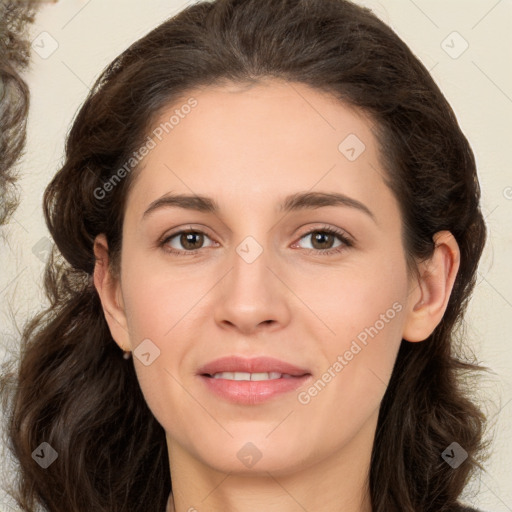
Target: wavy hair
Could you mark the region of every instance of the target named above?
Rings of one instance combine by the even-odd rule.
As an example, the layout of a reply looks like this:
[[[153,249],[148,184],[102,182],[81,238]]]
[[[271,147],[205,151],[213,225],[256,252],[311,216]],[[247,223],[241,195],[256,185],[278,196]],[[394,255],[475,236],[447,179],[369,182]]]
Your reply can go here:
[[[11,375],[9,410],[9,443],[20,467],[17,501],[24,510],[32,512],[37,504],[52,512],[107,512],[163,510],[172,485],[164,431],[150,411],[141,392],[133,366],[126,363],[111,336],[92,279],[94,266],[93,241],[98,234],[105,233],[114,262],[118,262],[126,197],[134,176],[132,172],[100,200],[96,194],[140,145],[162,111],[195,87],[226,83],[255,83],[269,77],[305,84],[328,94],[370,116],[376,125],[381,158],[387,174],[386,178],[399,203],[404,227],[404,245],[412,270],[415,262],[429,257],[434,249],[433,234],[444,229],[453,233],[461,252],[460,267],[444,317],[429,338],[420,344],[402,341],[389,385],[381,404],[372,454],[369,481],[373,512],[443,512],[458,510],[458,498],[475,470],[482,468],[486,419],[468,389],[483,368],[459,354],[464,347],[463,316],[475,284],[477,266],[486,240],[486,229],[480,208],[480,192],[474,156],[451,108],[431,76],[405,43],[369,10],[345,0],[219,0],[194,3],[135,42],[102,72],[75,118],[67,138],[65,161],[45,191],[43,213],[58,250],[47,266],[45,282],[50,307],[31,321],[24,332],[19,370]],[[48,442],[58,453],[57,461],[43,471],[30,455],[41,442]],[[455,440],[468,452],[468,458],[455,470],[442,459],[442,452]]]
[[[29,24],[33,22],[36,8],[36,0],[20,0],[16,2],[5,0],[0,0],[0,154],[0,226],[7,221],[18,205],[18,197],[15,189],[16,175],[13,166],[21,155],[26,143],[26,122],[30,97],[28,87],[20,73],[28,66],[30,54],[30,44],[26,35],[26,30]]]

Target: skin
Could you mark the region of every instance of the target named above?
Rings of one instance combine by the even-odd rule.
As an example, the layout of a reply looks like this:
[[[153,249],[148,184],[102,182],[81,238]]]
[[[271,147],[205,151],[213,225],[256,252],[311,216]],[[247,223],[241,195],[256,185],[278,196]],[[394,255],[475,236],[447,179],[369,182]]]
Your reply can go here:
[[[443,316],[459,264],[459,249],[450,232],[435,234],[436,249],[431,260],[419,264],[419,277],[407,271],[398,203],[386,184],[371,120],[322,92],[300,85],[271,79],[254,86],[227,85],[190,91],[199,104],[146,156],[127,199],[119,276],[109,271],[108,242],[103,235],[97,237],[94,250],[97,260],[94,279],[114,340],[124,350],[133,350],[146,338],[160,349],[160,356],[146,367],[136,356],[132,358],[147,404],[166,432],[173,487],[169,511],[318,512],[371,512],[367,478],[379,409],[402,338],[414,343],[427,339]],[[235,405],[208,392],[196,372],[200,366],[218,357],[235,354],[244,357],[268,355],[308,369],[313,377],[298,390],[257,405]],[[307,405],[298,401],[298,393],[310,388],[365,329],[373,325],[394,305],[398,311]],[[341,193],[364,204],[375,217],[346,204],[280,214],[278,206],[286,195],[308,191]],[[218,214],[162,206],[143,216],[151,203],[169,192],[210,196],[220,205]],[[356,134],[367,148],[351,162],[337,148],[348,134]],[[248,235],[262,247],[262,253],[250,264],[235,251]],[[353,243],[348,247],[334,236],[316,241],[310,231],[327,226],[343,230]],[[241,463],[236,453],[250,441],[262,455],[251,468]],[[192,240],[191,245],[178,235],[161,247],[159,239],[191,227],[207,234]],[[184,251],[199,247],[196,256],[171,254],[168,249]],[[173,104],[161,117],[166,120],[179,105]],[[325,255],[326,250],[342,246],[341,252]]]

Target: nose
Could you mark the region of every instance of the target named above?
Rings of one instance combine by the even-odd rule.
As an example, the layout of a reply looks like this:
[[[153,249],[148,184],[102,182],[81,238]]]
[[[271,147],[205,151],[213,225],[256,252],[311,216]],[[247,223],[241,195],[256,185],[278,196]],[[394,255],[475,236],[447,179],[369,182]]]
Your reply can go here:
[[[265,249],[258,255],[254,254],[250,255],[250,251],[254,251],[256,247],[241,245],[238,251],[234,251],[231,269],[221,282],[219,287],[215,311],[215,322],[224,329],[235,330],[246,335],[257,333],[260,329],[273,330],[283,328],[290,320],[290,301],[293,295],[285,284],[286,280],[280,263],[274,258],[270,258],[270,250]],[[244,252],[248,246],[249,250]]]

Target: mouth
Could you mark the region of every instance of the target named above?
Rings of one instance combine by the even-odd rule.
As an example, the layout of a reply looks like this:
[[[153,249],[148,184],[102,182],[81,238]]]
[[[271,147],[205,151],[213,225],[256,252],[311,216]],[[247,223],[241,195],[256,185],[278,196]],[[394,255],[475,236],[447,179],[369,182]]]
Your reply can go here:
[[[204,383],[208,391],[225,400],[238,404],[253,405],[261,403],[294,390],[308,382],[312,377],[311,373],[304,369],[286,362],[272,358],[262,357],[248,359],[233,356],[214,360],[200,369],[198,375]]]

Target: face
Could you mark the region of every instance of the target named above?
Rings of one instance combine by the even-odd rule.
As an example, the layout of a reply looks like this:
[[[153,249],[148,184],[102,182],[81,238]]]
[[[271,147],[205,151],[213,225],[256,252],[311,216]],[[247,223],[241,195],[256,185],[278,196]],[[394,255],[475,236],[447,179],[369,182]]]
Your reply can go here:
[[[402,239],[402,224],[397,201],[386,184],[371,121],[329,96],[304,85],[270,81],[250,88],[232,85],[193,91],[182,103],[170,106],[150,134],[153,140],[126,200],[120,273],[115,285],[118,309],[112,332],[118,344],[135,351],[133,361],[147,405],[167,432],[168,445],[219,471],[269,471],[280,475],[358,450],[369,451],[378,413],[403,334],[412,284],[408,275]],[[175,202],[175,195],[200,196],[206,201]],[[295,367],[289,368],[273,362],[261,365],[253,358],[269,357]],[[204,367],[215,360],[227,357],[241,358],[227,363]],[[157,128],[176,114],[168,133]],[[251,470],[250,460],[260,458]]]

